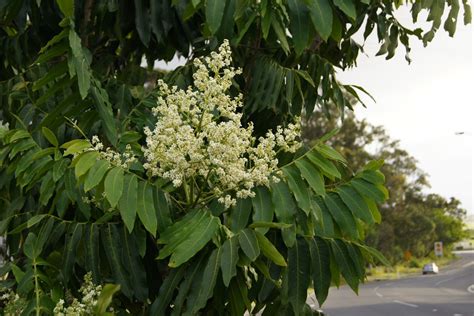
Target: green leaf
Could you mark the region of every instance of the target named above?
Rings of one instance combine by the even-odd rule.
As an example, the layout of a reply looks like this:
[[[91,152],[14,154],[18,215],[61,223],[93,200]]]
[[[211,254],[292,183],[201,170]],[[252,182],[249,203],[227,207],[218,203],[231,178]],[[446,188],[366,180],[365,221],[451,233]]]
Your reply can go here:
[[[270,191],[265,187],[260,186],[254,189],[256,194],[254,198],[252,198],[252,203],[254,212],[253,215],[253,221],[272,222],[273,218],[273,204],[272,206]],[[266,228],[259,228],[258,230],[263,233],[265,233],[269,230]]]
[[[320,36],[323,40],[327,41],[332,31],[333,18],[333,14],[332,9],[328,0],[319,0],[315,1],[311,0],[305,0],[306,5],[308,6],[310,17],[316,30]]]
[[[52,67],[43,77],[35,81],[32,87],[33,91],[37,91],[44,87],[45,85],[50,84],[54,84],[56,79],[58,79],[62,77],[66,74],[67,74],[67,63],[65,62],[61,62]]]
[[[67,37],[69,33],[69,29],[65,28],[58,34],[52,37],[51,40],[48,41],[47,44],[40,49],[39,54],[42,54],[50,50],[47,49],[57,44],[62,43],[62,40]],[[41,62],[35,61],[35,63],[39,63]]]
[[[158,243],[166,244],[160,251],[158,259],[162,259],[165,258],[171,254],[169,265],[171,267],[177,267],[186,262],[202,249],[210,240],[213,237],[220,225],[219,219],[206,210],[195,210],[185,216],[182,220],[175,223],[166,230],[161,235]]]
[[[63,155],[65,156],[72,155],[76,154],[92,147],[88,140],[80,139],[77,139],[70,141],[60,146],[65,149],[66,149]]]
[[[294,73],[298,74],[299,76],[307,82],[314,88],[316,88],[315,84],[313,80],[307,71],[303,70],[294,70]]]
[[[164,232],[172,223],[170,211],[166,197],[163,191],[154,187],[153,190],[154,203],[156,212],[157,222],[157,227],[158,233]]]
[[[102,289],[101,291],[95,307],[96,311],[96,315],[102,315],[106,313],[107,309],[111,303],[113,298],[114,294],[120,291],[121,286],[117,284],[105,284]]]
[[[210,31],[211,31],[211,34],[215,34],[218,31],[221,24],[224,13],[225,5],[226,5],[226,1],[218,0],[206,0],[205,11],[206,17],[206,21]]]
[[[65,55],[69,50],[69,43],[65,42],[61,42],[52,47],[40,53],[36,59],[33,64],[43,64],[52,59],[59,56]],[[69,30],[64,29],[59,35],[66,31],[63,36],[66,37],[68,33],[69,35]],[[44,46],[43,47],[41,50],[43,50]]]
[[[23,278],[25,274],[25,272],[21,270],[18,266],[12,263],[11,266],[13,275],[17,283],[19,283]]]
[[[221,255],[220,254],[222,248],[218,248],[213,250],[212,254],[210,256],[203,274],[202,279],[204,282],[201,283],[201,288],[195,301],[192,307],[191,314],[193,315],[197,315],[199,310],[205,307],[207,300],[212,297],[217,278],[219,271]]]
[[[66,285],[71,276],[72,272],[76,259],[76,254],[78,249],[79,243],[82,237],[83,230],[82,228],[82,224],[75,223],[69,230],[68,235],[66,239],[66,247],[63,253],[63,262],[62,267],[63,277]]]
[[[99,159],[98,159],[89,171],[85,180],[84,185],[84,191],[86,192],[96,187],[103,179],[110,167],[110,165],[107,161]]]
[[[255,233],[258,241],[259,247],[262,253],[268,258],[273,261],[276,265],[283,266],[287,266],[286,262],[284,258],[272,243],[262,234],[257,231]]]
[[[308,158],[315,164],[319,167],[322,172],[331,179],[334,180],[334,178],[341,178],[341,174],[332,162],[317,152],[317,151],[314,150],[307,153],[306,157]]]
[[[328,295],[329,288],[331,284],[330,256],[329,248],[324,239],[317,237],[311,238],[313,239],[308,240],[312,266],[313,286],[315,293],[315,295],[321,307],[326,299]]]
[[[102,244],[105,251],[106,257],[110,267],[112,274],[114,283],[117,283],[121,285],[122,292],[128,297],[132,297],[133,292],[130,286],[128,277],[129,273],[124,269],[122,262],[122,251],[121,247],[123,246],[120,240],[120,235],[117,228],[117,225],[111,224],[106,224],[105,228],[101,229]]]
[[[374,219],[364,199],[359,194],[356,190],[351,187],[347,185],[343,185],[336,190],[342,200],[352,212],[355,216],[361,219],[367,223],[372,224],[374,223]]]
[[[273,15],[271,14],[266,14],[261,17],[261,21],[260,26],[261,24],[262,35],[265,40],[267,40],[268,35],[270,28],[271,23],[273,19]]]
[[[283,181],[279,181],[279,182],[271,184],[271,188],[272,200],[274,207],[275,214],[279,222],[284,223],[290,224],[294,222],[294,217],[296,213],[296,206],[287,184]]]
[[[23,251],[26,256],[27,257],[32,260],[36,259],[39,255],[41,251],[41,249],[37,249],[36,244],[37,240],[37,236],[33,232],[29,232],[27,237],[23,246]]]
[[[95,105],[101,119],[101,123],[107,137],[110,142],[114,145],[116,144],[118,139],[112,107],[106,90],[105,90],[100,86],[100,82],[96,80],[93,85],[91,91],[95,101]]]
[[[57,3],[61,11],[64,15],[66,17],[73,19],[74,17],[74,0],[56,0]]]
[[[272,27],[276,34],[281,46],[286,54],[288,55],[290,51],[289,45],[287,39],[287,35],[285,34],[285,30],[281,23],[279,19],[275,18],[271,20],[271,23]]]
[[[289,189],[288,185],[284,181],[280,181],[277,183],[272,183],[271,186],[272,200],[275,207],[275,213],[277,218],[280,223],[284,223],[292,225],[293,227],[282,229],[282,235],[283,239],[287,247],[292,247],[296,239],[296,230],[294,226],[295,221],[296,207],[295,203]]]
[[[91,74],[89,69],[89,65],[85,57],[79,59],[75,57],[72,57],[75,70],[75,71],[77,75],[79,91],[82,98],[82,100],[86,98],[89,92],[91,85]]]
[[[53,177],[53,181],[56,182],[61,178],[63,177],[70,162],[70,160],[66,158],[67,159],[61,159],[54,164],[53,169],[52,175]]]
[[[341,154],[331,147],[325,144],[317,144],[319,145],[315,147],[316,151],[317,151],[325,157],[329,159],[335,160],[341,162],[345,164],[347,164],[346,160]]]
[[[375,259],[379,262],[386,266],[386,267],[390,267],[391,265],[389,261],[384,257],[382,253],[381,253],[377,250],[371,247],[363,245],[358,245],[360,249],[370,257],[373,259]]]
[[[384,164],[384,160],[382,159],[378,159],[380,160],[372,160],[367,163],[363,168],[365,170],[379,170]]]
[[[202,220],[210,215],[210,213],[206,211],[198,209],[194,209],[186,214],[186,215],[177,221],[163,232],[157,242],[161,244],[179,243],[186,239],[196,225]],[[165,258],[171,254],[171,252],[163,256],[161,252],[160,253],[159,259]],[[162,251],[164,253],[163,248]]]
[[[310,194],[309,190],[301,176],[299,169],[294,165],[292,164],[287,166],[282,169],[286,177],[289,187],[294,195],[299,207],[308,215],[311,211]]]
[[[245,199],[238,199],[235,206],[231,209],[230,214],[230,228],[232,232],[236,233],[243,229],[247,226],[250,214],[252,210],[252,202],[250,198]]]
[[[190,238],[186,240],[178,246],[173,254],[170,259],[169,266],[172,267],[177,267],[186,262],[202,249],[211,239],[214,236],[220,225],[219,219],[213,216],[208,223],[204,222],[202,226],[198,227],[195,227],[195,231],[191,234]]]
[[[365,180],[356,178],[352,180],[351,179],[350,183],[360,194],[369,198],[373,199],[378,202],[382,202],[387,198],[386,193],[382,191],[381,187],[373,184]]]
[[[308,24],[310,23],[308,13],[308,9],[298,0],[289,0],[288,4],[290,19],[290,23],[289,28],[292,35],[292,39],[294,44],[297,55],[300,55],[307,46],[309,39],[309,33]]]
[[[239,233],[238,237],[240,246],[244,253],[251,261],[255,261],[255,260],[260,254],[260,250],[256,236],[255,232],[253,230],[246,228]]]
[[[354,269],[356,272],[360,280],[364,280],[365,278],[365,262],[364,262],[362,254],[359,248],[354,247],[354,245],[350,243],[346,242],[344,244],[351,259],[354,265]]]
[[[46,127],[42,127],[42,132],[45,137],[53,146],[58,147],[58,141],[56,137],[52,131]]]
[[[310,262],[309,249],[308,245],[304,239],[298,237],[296,244],[288,250],[288,290],[289,288],[288,298],[292,306],[295,315],[300,315],[307,298],[307,291],[310,281]]]
[[[303,177],[308,183],[316,194],[320,195],[324,195],[326,193],[325,189],[324,178],[315,166],[305,157],[302,158],[295,161],[296,165],[300,171]]]
[[[93,167],[96,162],[98,157],[99,157],[99,153],[95,151],[90,151],[85,153],[84,153],[79,156],[76,161],[75,170],[75,175],[77,179],[78,179],[85,174]]]
[[[143,44],[148,47],[150,41],[151,33],[150,13],[148,10],[148,5],[145,1],[141,0],[135,0],[135,22],[137,31],[140,38]]]
[[[336,222],[343,232],[351,237],[356,239],[359,237],[357,228],[355,220],[352,214],[342,201],[337,194],[333,193],[329,193],[324,200],[326,205],[332,216]]]
[[[223,281],[225,286],[228,287],[231,280],[237,273],[236,265],[239,258],[238,253],[239,245],[237,237],[231,237],[225,241],[222,247],[221,257],[220,266],[221,264],[222,275]]]
[[[252,228],[270,228],[283,229],[293,227],[293,224],[280,223],[270,222],[254,222],[247,227]]]
[[[201,255],[197,261],[192,264],[186,272],[185,279],[179,286],[179,292],[175,299],[173,303],[174,306],[172,312],[171,316],[179,316],[183,315],[183,308],[185,300],[188,299],[188,305],[192,307],[192,299],[187,298],[192,298],[194,293],[190,293],[193,289],[197,293],[200,289],[200,280],[202,277],[207,261],[205,260],[207,256]]]
[[[154,236],[156,236],[157,229],[158,225],[157,221],[156,212],[154,208],[153,191],[153,187],[145,181],[140,181],[138,185],[137,202],[136,210],[139,218],[146,230]]]
[[[335,6],[337,6],[342,11],[349,17],[353,20],[354,20],[357,18],[357,14],[354,2],[353,0],[333,0]]]
[[[173,296],[173,294],[183,277],[185,272],[185,268],[180,268],[176,269],[171,269],[169,275],[165,279],[161,286],[157,297],[152,305],[150,309],[150,315],[166,315],[167,309]]]
[[[36,160],[42,158],[46,156],[49,156],[55,153],[56,149],[54,147],[50,147],[48,148],[42,149],[36,152],[31,158],[31,160]]]
[[[85,255],[87,259],[85,263],[86,270],[92,272],[93,280],[98,283],[100,279],[100,274],[99,270],[100,266],[100,232],[99,227],[101,227],[93,222],[85,227],[84,245],[85,247]]]
[[[385,180],[385,177],[383,173],[378,170],[365,170],[355,176],[358,177],[365,179],[363,180],[365,180],[374,184],[384,184]]]
[[[15,142],[16,141],[21,139],[30,138],[31,136],[29,132],[25,130],[21,129],[18,130],[17,130],[12,134],[8,134],[9,136],[10,137],[6,136],[5,138],[5,142],[10,144]]]
[[[104,184],[104,188],[105,196],[109,202],[112,208],[115,208],[122,195],[123,191],[124,179],[123,169],[119,167],[113,167],[108,173],[105,179]]]
[[[376,102],[375,98],[364,88],[361,86],[355,85],[351,85],[352,88],[355,88],[361,91],[371,98],[374,102]],[[383,162],[382,163],[383,165]]]
[[[41,185],[40,190],[40,198],[39,200],[40,204],[46,206],[49,200],[52,196],[54,192],[55,188],[55,185],[52,178],[52,174],[53,173],[49,172],[44,176],[43,176]]]
[[[48,219],[44,222],[39,231],[37,236],[38,236],[36,243],[36,251],[38,251],[38,255],[41,254],[43,248],[46,243],[50,237],[51,235],[52,230],[55,224],[55,219],[52,217],[48,217]]]
[[[128,230],[131,233],[134,227],[135,220],[137,211],[138,201],[138,183],[136,175],[126,175],[125,177],[123,193],[119,202],[119,209],[122,219]]]
[[[148,288],[146,271],[143,262],[138,253],[138,249],[134,235],[128,234],[126,230],[122,229],[121,237],[122,245],[123,245],[122,260],[125,269],[129,274],[130,285],[131,285],[133,294],[138,300],[143,301],[147,300],[148,296]]]
[[[27,228],[30,228],[42,221],[47,215],[45,214],[39,214],[41,215],[36,215],[30,218],[27,222]]]
[[[374,200],[364,197],[364,200],[368,207],[370,211],[375,222],[376,223],[380,223],[382,218],[377,206],[376,202]]]
[[[230,303],[229,301],[230,311],[230,315],[234,315],[236,316],[241,315],[245,315],[245,310],[249,311],[252,310],[252,306],[249,300],[248,295],[248,290],[246,285],[242,278],[243,277],[236,277],[232,282],[229,288],[229,295]]]
[[[329,240],[331,247],[332,252],[336,261],[337,265],[340,269],[343,276],[347,283],[352,289],[356,293],[358,293],[358,289],[359,281],[354,265],[350,257],[343,241],[337,239],[335,240]]]
[[[254,11],[247,19],[243,27],[240,27],[239,30],[238,36],[232,39],[231,43],[234,45],[238,45],[247,32],[250,27],[253,23],[257,15],[256,11],[255,13]]]
[[[463,3],[464,13],[464,25],[470,24],[472,20],[472,14],[471,7],[468,1],[467,0],[463,0],[462,3]]]

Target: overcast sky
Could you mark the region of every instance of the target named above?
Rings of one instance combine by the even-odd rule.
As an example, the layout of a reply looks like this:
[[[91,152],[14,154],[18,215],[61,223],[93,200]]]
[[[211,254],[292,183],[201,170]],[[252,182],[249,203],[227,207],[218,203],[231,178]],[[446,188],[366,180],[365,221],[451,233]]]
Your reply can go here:
[[[360,107],[355,108],[356,116],[363,118],[376,125],[383,125],[391,137],[401,141],[401,146],[419,161],[419,167],[430,175],[431,188],[430,192],[437,193],[447,198],[453,196],[459,199],[468,212],[473,213],[473,187],[472,183],[473,171],[473,127],[474,123],[473,108],[474,71],[473,66],[473,35],[471,26],[465,26],[458,22],[458,28],[454,38],[450,38],[444,30],[439,30],[434,40],[426,47],[413,41],[411,56],[413,61],[409,66],[404,58],[404,48],[400,47],[397,55],[388,61],[383,57],[374,57],[379,47],[375,38],[371,38],[365,45],[367,56],[359,56],[358,67],[339,74],[338,78],[343,82],[361,85],[373,95],[377,102],[375,103],[366,98],[367,109]],[[400,13],[400,20],[409,24],[409,18],[406,13]]]

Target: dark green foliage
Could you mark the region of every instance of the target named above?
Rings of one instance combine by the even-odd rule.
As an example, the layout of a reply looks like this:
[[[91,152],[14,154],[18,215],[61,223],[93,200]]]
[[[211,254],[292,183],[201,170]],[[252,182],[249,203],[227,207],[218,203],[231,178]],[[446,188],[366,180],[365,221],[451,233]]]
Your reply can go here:
[[[144,315],[242,314],[246,310],[257,312],[265,307],[265,314],[299,315],[310,312],[305,302],[308,287],[313,283],[320,305],[325,301],[331,281],[339,285],[340,273],[355,290],[364,279],[366,261],[384,259],[377,251],[364,245],[357,224],[381,222],[376,203],[387,199],[383,177],[378,171],[383,163],[361,163],[356,174],[346,167],[354,157],[337,151],[326,143],[334,134],[320,138],[317,144],[294,155],[279,155],[282,179],[268,188],[258,186],[252,199],[240,200],[230,211],[217,207],[215,200],[201,208],[184,209],[174,198],[183,193],[159,177],[149,178],[140,162],[126,166],[112,164],[92,149],[91,138],[96,134],[108,146],[123,153],[127,145],[142,160],[143,128],[155,124],[151,110],[156,103],[155,81],[160,79],[182,88],[192,83],[193,65],[189,63],[168,73],[152,68],[156,60],[170,61],[176,54],[189,59],[208,55],[226,38],[230,40],[235,66],[243,69],[242,75],[235,78],[230,94],[243,93],[243,124],[253,122],[257,136],[318,107],[328,112],[333,106],[341,110],[352,107],[348,95],[358,98],[360,87],[343,85],[338,82],[335,69],[354,66],[362,47],[353,40],[353,35],[367,22],[364,37],[376,32],[382,45],[380,53],[391,59],[400,41],[409,52],[408,40],[413,37],[428,42],[439,27],[444,9],[451,8],[444,27],[452,35],[460,8],[455,0],[438,7],[439,1],[409,2],[415,19],[420,10],[427,10],[434,27],[429,32],[404,28],[392,14],[403,2],[381,1],[268,1],[228,0],[93,1],[83,0],[32,1],[0,1],[0,121],[9,124],[9,131],[0,130],[0,235],[5,235],[11,260],[2,270],[2,286],[11,288],[29,302],[23,313],[51,314],[56,303],[70,291],[77,294],[82,276],[90,270],[96,283],[107,283],[96,308],[97,314],[104,316],[110,303],[117,312]],[[470,21],[469,4],[463,1],[465,24]]]

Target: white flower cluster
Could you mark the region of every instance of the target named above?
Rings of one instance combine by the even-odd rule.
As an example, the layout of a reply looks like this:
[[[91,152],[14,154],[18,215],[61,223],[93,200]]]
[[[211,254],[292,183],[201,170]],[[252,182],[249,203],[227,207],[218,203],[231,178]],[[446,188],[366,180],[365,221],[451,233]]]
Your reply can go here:
[[[3,312],[5,316],[13,316],[20,315],[27,306],[27,303],[24,298],[21,298],[18,294],[14,292],[10,289],[2,288],[0,291],[0,306],[3,306]]]
[[[9,123],[4,123],[2,122],[4,121],[0,120],[0,138],[3,138],[4,134],[9,130]]]
[[[299,119],[293,124],[289,124],[288,128],[278,127],[275,135],[271,130],[257,141],[253,135],[253,127],[251,123],[245,128],[241,123],[242,114],[237,111],[242,105],[242,95],[233,98],[227,94],[234,76],[241,73],[241,70],[231,67],[231,50],[227,39],[220,47],[218,52],[213,52],[210,57],[195,60],[194,65],[197,69],[193,76],[195,89],[191,86],[184,90],[169,86],[161,80],[158,83],[160,94],[153,112],[157,119],[154,129],[145,128],[146,145],[143,149],[146,161],[144,165],[150,176],[158,176],[171,180],[174,186],[199,184],[201,190],[206,186],[207,192],[218,198],[226,207],[234,206],[236,199],[253,196],[252,188],[258,185],[269,185],[271,181],[277,181],[276,175],[278,162],[276,155],[278,149],[294,152],[301,146],[298,141],[300,125]]]
[[[92,150],[98,151],[102,159],[109,161],[112,165],[124,168],[128,168],[132,163],[137,161],[137,159],[133,153],[131,146],[127,143],[124,153],[119,153],[115,151],[108,147],[104,150],[104,144],[99,140],[98,136],[93,136],[91,142],[93,146],[94,146]]]
[[[75,298],[68,307],[64,307],[65,301],[61,298],[53,310],[53,314],[56,316],[79,316],[94,315],[94,310],[102,290],[102,285],[95,285],[92,280],[92,275],[89,271],[84,277],[84,282],[79,290],[82,295],[81,301]]]

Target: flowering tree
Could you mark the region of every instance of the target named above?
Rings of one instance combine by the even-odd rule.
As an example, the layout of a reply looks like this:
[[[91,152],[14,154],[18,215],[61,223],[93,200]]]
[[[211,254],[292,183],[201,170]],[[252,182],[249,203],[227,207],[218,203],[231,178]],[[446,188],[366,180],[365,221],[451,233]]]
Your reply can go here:
[[[380,161],[373,161],[354,173],[343,156],[325,143],[333,134],[321,137],[311,149],[299,143],[300,114],[335,103],[340,109],[351,108],[344,91],[358,98],[361,87],[342,85],[336,80],[334,67],[352,67],[362,47],[351,38],[365,23],[365,38],[376,28],[381,44],[380,54],[392,58],[399,41],[409,50],[409,37],[429,42],[440,26],[445,7],[451,8],[443,28],[454,34],[459,8],[458,1],[421,1],[411,4],[414,21],[421,10],[427,10],[434,27],[426,32],[404,28],[392,13],[404,1],[268,1],[254,2],[242,0],[104,2],[63,0],[36,2],[14,0],[0,3],[1,34],[0,97],[0,234],[7,236],[8,261],[2,268],[2,305],[6,313],[76,315],[117,313],[161,315],[242,315],[245,311],[295,315],[312,313],[306,302],[308,287],[313,287],[320,305],[326,299],[330,284],[339,285],[341,275],[355,292],[365,277],[365,263],[374,260],[385,262],[380,253],[364,244],[363,227],[381,221],[377,205],[387,198]],[[170,60],[177,53],[189,59],[188,64],[168,73],[153,69],[155,59]],[[463,0],[465,24],[470,21],[469,4]]]

